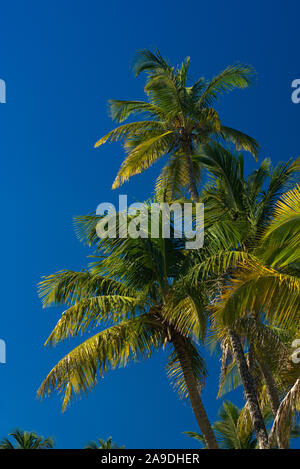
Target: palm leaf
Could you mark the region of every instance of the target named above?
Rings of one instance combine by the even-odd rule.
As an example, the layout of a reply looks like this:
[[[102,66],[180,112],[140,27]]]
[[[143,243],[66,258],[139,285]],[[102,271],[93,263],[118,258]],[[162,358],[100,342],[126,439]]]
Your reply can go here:
[[[96,385],[98,377],[103,375],[109,368],[113,369],[119,366],[125,367],[129,359],[133,359],[150,357],[154,351],[159,349],[162,345],[164,336],[162,328],[152,319],[146,314],[122,322],[107,329],[99,333],[88,339],[69,353],[52,369],[38,390],[38,397],[43,398],[51,393],[56,391],[65,393],[64,394],[62,407],[64,411],[74,396],[89,391]]]

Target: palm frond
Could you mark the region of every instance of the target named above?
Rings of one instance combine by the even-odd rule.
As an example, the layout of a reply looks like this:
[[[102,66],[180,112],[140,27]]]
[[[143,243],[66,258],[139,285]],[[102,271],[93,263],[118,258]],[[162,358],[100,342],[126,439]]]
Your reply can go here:
[[[116,121],[120,123],[127,119],[131,114],[143,114],[146,116],[156,119],[158,119],[164,116],[163,112],[160,107],[145,101],[136,101],[120,100],[111,99],[109,102],[111,118]]]
[[[115,141],[127,139],[135,136],[139,134],[144,134],[149,131],[162,132],[165,128],[163,123],[151,120],[151,121],[134,122],[122,125],[114,129],[97,141],[94,146],[96,148],[104,144],[108,141],[114,142]]]
[[[64,395],[62,407],[64,411],[75,395],[90,391],[96,384],[99,376],[101,377],[108,369],[113,369],[120,366],[125,367],[129,359],[133,359],[150,357],[154,351],[158,350],[162,345],[164,337],[163,330],[155,320],[145,314],[135,318],[124,321],[101,332],[88,339],[65,356],[51,371],[41,385],[38,391],[38,397],[43,398],[51,393],[56,391],[65,393]]]
[[[255,72],[253,68],[247,65],[239,64],[229,66],[219,74],[210,81],[201,96],[198,103],[199,107],[207,106],[211,105],[214,100],[220,95],[233,90],[234,88],[238,88],[242,89],[248,87],[252,84]]]
[[[270,263],[272,267],[283,267],[300,261],[300,187],[299,185],[290,191],[282,195],[281,199],[276,203],[274,210],[274,217],[263,237],[262,241],[262,245],[258,252],[264,250],[263,257]]]
[[[233,143],[238,151],[246,151],[253,155],[257,160],[259,149],[259,145],[257,141],[253,138],[242,132],[232,128],[224,126],[221,126],[220,135],[225,142],[229,141]]]
[[[259,312],[264,309],[267,318],[279,326],[284,327],[291,327],[299,321],[300,301],[300,280],[290,275],[278,273],[275,269],[265,267],[257,261],[250,261],[239,269],[238,276],[236,276],[224,290],[220,302],[214,306],[216,317],[225,324],[232,324],[239,316],[243,316],[248,312]]]
[[[140,173],[152,165],[155,161],[166,153],[170,147],[170,142],[168,138],[173,131],[168,131],[151,138],[140,144],[134,148],[124,161],[112,186],[114,189],[118,187],[128,180],[132,176]]]
[[[155,49],[153,52],[147,49],[140,49],[136,54],[133,63],[133,70],[136,76],[143,72],[147,72],[151,76],[154,74],[160,74],[163,72],[167,72],[171,70],[171,66],[162,56],[159,50]]]
[[[108,277],[93,274],[87,271],[76,272],[76,271],[63,270],[54,274],[43,277],[43,279],[38,285],[38,289],[39,295],[42,300],[44,307],[59,305],[71,305],[82,300],[93,296],[118,294],[123,295],[129,295],[133,293],[133,290],[128,287],[123,283]]]
[[[88,298],[84,298],[77,302],[63,313],[46,342],[46,344],[53,345],[68,338],[81,334],[93,328],[111,321],[117,322],[133,316],[139,304],[139,299],[135,297],[129,297],[118,295],[104,295]],[[145,308],[145,301],[143,305]]]

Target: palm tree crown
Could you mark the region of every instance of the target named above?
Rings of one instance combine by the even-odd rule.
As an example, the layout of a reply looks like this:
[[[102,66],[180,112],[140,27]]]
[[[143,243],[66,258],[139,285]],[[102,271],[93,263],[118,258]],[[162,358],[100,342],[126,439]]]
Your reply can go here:
[[[92,441],[85,446],[85,449],[122,449],[125,447],[123,446],[119,446],[115,443],[112,441],[112,437],[111,436],[106,439],[108,440],[104,440],[100,438],[96,441]]]
[[[9,434],[16,442],[12,442],[7,438],[3,439],[0,443],[0,449],[53,449],[54,445],[54,439],[49,437],[45,439],[41,436],[38,436],[37,433],[24,431],[17,429]]]
[[[182,190],[185,186],[189,190],[194,201],[198,199],[197,183],[200,176],[200,168],[196,158],[199,146],[212,140],[231,141],[241,150],[247,150],[257,157],[258,145],[254,139],[239,131],[223,125],[217,112],[212,106],[220,95],[235,88],[244,88],[250,85],[254,72],[251,67],[239,64],[228,67],[210,81],[201,78],[192,84],[188,84],[190,57],[186,58],[182,65],[174,68],[164,59],[158,51],[141,50],[138,54],[134,66],[134,71],[136,75],[146,71],[147,77],[145,89],[148,101],[132,101],[110,100],[110,110],[112,118],[120,124],[133,114],[141,114],[147,119],[122,125],[116,128],[100,139],[94,146],[98,147],[108,141],[123,140],[125,149],[128,155],[122,165],[113,184],[113,188],[120,186],[132,176],[142,172],[164,155],[168,154],[169,158],[158,180],[158,189],[165,187],[167,182],[172,197],[175,186]]]

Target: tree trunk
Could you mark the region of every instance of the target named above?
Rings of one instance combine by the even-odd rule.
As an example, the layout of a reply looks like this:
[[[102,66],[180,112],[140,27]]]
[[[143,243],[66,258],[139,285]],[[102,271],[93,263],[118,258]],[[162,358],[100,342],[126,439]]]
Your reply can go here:
[[[280,405],[280,400],[277,388],[272,373],[266,364],[261,359],[257,359],[265,382],[268,399],[274,418],[276,417],[277,412]],[[289,449],[289,440],[285,441],[281,441],[281,440],[277,434],[277,444],[280,449]],[[275,442],[276,444],[276,439]]]
[[[258,360],[259,364],[265,382],[268,399],[272,412],[274,416],[275,417],[280,404],[280,401],[277,388],[272,374],[268,367],[263,362],[263,360],[259,359]]]
[[[258,401],[252,377],[251,375],[246,361],[241,342],[237,334],[231,329],[229,329],[229,335],[233,354],[236,361],[243,385],[245,397],[248,403],[250,415],[259,446],[260,449],[269,449],[268,438],[267,433]]]
[[[186,348],[184,338],[175,332],[172,338],[172,342],[180,363],[186,384],[191,404],[196,418],[208,449],[219,449],[215,436],[202,402],[198,388],[198,384],[193,372],[190,356]]]
[[[250,341],[249,346],[247,361],[247,366],[248,364],[249,371],[253,379],[253,370],[255,361],[254,350],[254,346],[253,341]]]
[[[199,198],[198,190],[197,189],[193,171],[193,168],[191,156],[191,149],[189,144],[188,142],[185,146],[185,158],[187,167],[189,183],[189,188],[192,200],[195,202],[198,202]]]

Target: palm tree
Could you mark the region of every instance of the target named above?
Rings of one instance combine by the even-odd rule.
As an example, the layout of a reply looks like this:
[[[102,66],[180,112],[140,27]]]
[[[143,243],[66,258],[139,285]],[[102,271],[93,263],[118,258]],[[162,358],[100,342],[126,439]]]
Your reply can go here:
[[[229,401],[224,401],[222,406],[218,411],[219,420],[213,423],[213,428],[218,440],[219,445],[221,449],[256,449],[257,445],[257,441],[252,427],[245,426],[242,417],[241,419],[242,413],[239,408]],[[188,436],[193,438],[205,445],[202,435],[196,432],[183,432]],[[264,417],[265,425],[271,421],[270,411],[267,407],[264,411]]]
[[[110,110],[112,118],[120,124],[132,115],[141,114],[145,116],[145,120],[124,124],[112,130],[94,145],[98,147],[108,141],[123,140],[125,150],[128,155],[124,161],[113,184],[113,188],[117,188],[134,175],[139,173],[148,168],[162,156],[168,155],[169,159],[158,180],[158,188],[168,185],[169,197],[173,196],[175,187],[182,189],[187,187],[193,200],[198,201],[197,181],[199,182],[201,167],[196,157],[198,153],[199,146],[213,140],[230,141],[234,143],[238,149],[248,151],[257,157],[258,145],[254,139],[239,131],[223,125],[217,112],[212,106],[219,96],[236,88],[242,89],[250,85],[254,71],[251,67],[239,64],[228,67],[210,81],[201,78],[192,84],[188,85],[188,78],[190,58],[186,58],[181,66],[173,67],[164,59],[158,51],[140,50],[134,64],[134,71],[136,76],[143,72],[147,74],[145,90],[147,101],[110,100]]]
[[[236,317],[244,311],[259,311],[264,308],[267,319],[284,328],[297,330],[297,321],[299,313],[299,296],[300,280],[299,271],[300,251],[299,247],[300,233],[300,185],[283,195],[276,205],[273,219],[261,238],[260,242],[252,252],[243,266],[239,266],[239,274],[232,283],[231,288],[227,288],[223,295],[221,309],[225,315],[230,308],[238,307],[230,313]]]
[[[45,439],[41,436],[39,436],[33,432],[28,432],[17,429],[9,434],[16,442],[11,442],[8,438],[4,438],[4,439],[0,441],[0,449],[53,449],[54,445],[54,439],[49,437]]]
[[[258,444],[252,426],[245,418],[246,407],[242,410],[229,401],[225,401],[219,411],[219,420],[215,422],[212,426],[217,437],[219,445],[221,449],[258,449]],[[186,435],[195,439],[205,448],[205,442],[202,435],[196,432],[184,432]],[[272,420],[272,413],[269,407],[265,407],[263,410],[263,417],[266,426],[270,424]],[[289,438],[299,438],[300,434],[300,425],[293,425],[290,431]]]
[[[281,405],[280,400],[290,389],[294,384],[300,373],[300,368],[299,364],[294,364],[291,360],[291,344],[294,338],[292,331],[272,326],[263,322],[263,315],[257,317],[254,314],[242,316],[235,324],[235,328],[242,342],[248,344],[248,352],[246,355],[246,359],[254,384],[260,407],[263,410],[267,404],[270,408],[273,417],[275,420]],[[222,396],[242,383],[238,374],[236,361],[227,354],[226,358],[223,354],[223,362],[219,393],[218,397]],[[277,447],[281,449],[288,449],[289,445],[289,440],[291,436],[288,431],[292,423],[292,414],[290,413],[289,418],[285,420],[285,435],[280,435],[273,431],[269,435],[269,445],[272,447]],[[249,418],[245,419],[249,422],[247,427],[252,426]]]
[[[274,213],[274,218],[261,236],[260,242],[245,262],[240,266],[233,280],[226,286],[221,297],[221,301],[216,307],[216,314],[218,318],[223,318],[223,324],[229,325],[250,311],[259,316],[263,313],[267,321],[275,326],[280,327],[295,334],[299,334],[300,289],[300,251],[299,247],[300,235],[300,187],[296,186],[295,188],[284,194],[276,205]],[[277,438],[284,446],[288,439],[289,425],[291,414],[298,409],[300,402],[300,381],[298,373],[298,378],[294,379],[293,385],[277,409],[273,428],[271,432],[271,440],[275,434]],[[274,387],[270,382],[270,390]]]
[[[237,247],[232,245],[228,248],[211,252],[208,256],[204,254],[202,260],[198,266],[196,272],[202,272],[202,276],[220,275],[220,286],[225,283],[228,296],[232,293],[232,284],[230,280],[236,268],[242,263],[248,262],[253,251],[261,239],[264,228],[268,226],[272,217],[276,200],[291,181],[295,173],[299,168],[299,160],[278,165],[274,170],[270,170],[270,160],[264,160],[259,169],[254,171],[246,180],[243,175],[243,159],[240,154],[237,159],[227,150],[217,145],[209,145],[199,157],[212,176],[213,180],[202,193],[201,200],[205,203],[207,224],[217,227],[229,222],[240,232],[240,240]],[[218,312],[215,316],[218,326],[219,338],[225,346],[225,351],[230,347],[240,373],[254,428],[261,448],[268,447],[268,440],[253,380],[244,354],[242,342],[236,330],[238,318],[252,309],[246,309],[244,304],[238,300],[224,311],[224,295],[218,306]],[[258,309],[260,301],[255,287],[248,298],[256,302]],[[264,367],[264,378],[270,377],[267,384],[271,384],[271,376]],[[263,188],[268,178],[270,178],[269,186],[264,193]],[[239,302],[238,311],[234,307]],[[228,321],[229,314],[234,318]],[[233,293],[232,298],[237,298]]]
[[[85,446],[85,449],[122,449],[126,447],[122,446],[119,446],[112,441],[112,437],[110,435],[106,441],[100,438],[96,441],[92,441]]]
[[[177,288],[185,268],[186,258],[182,239],[145,238],[105,238],[99,239],[96,234],[95,227],[99,220],[96,216],[80,217],[77,223],[79,234],[91,244],[95,245],[99,259],[89,266],[89,270],[80,272],[62,271],[45,278],[40,285],[40,292],[45,306],[59,304],[68,305],[46,343],[53,345],[67,338],[83,333],[89,329],[108,322],[109,327],[97,333],[77,347],[61,360],[51,371],[42,384],[37,395],[42,398],[54,391],[64,392],[63,409],[67,406],[74,395],[90,390],[108,369],[126,365],[130,359],[149,358],[154,352],[166,347],[170,350],[167,362],[167,372],[181,396],[189,397],[194,413],[208,448],[218,448],[217,443],[200,396],[206,374],[205,362],[199,352],[196,342],[204,340],[206,329],[206,317],[204,306],[206,299],[204,282],[202,295],[191,286]]]

